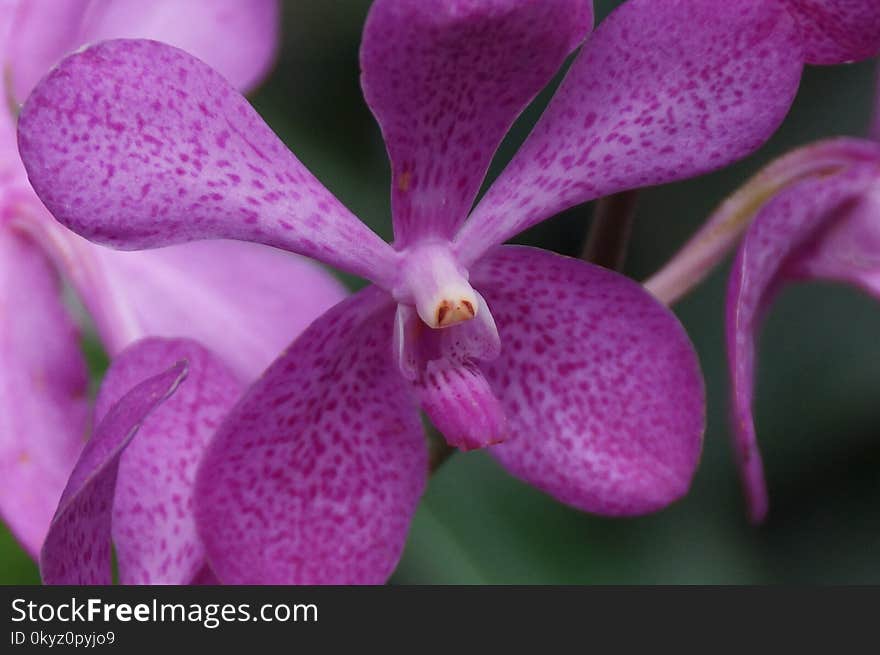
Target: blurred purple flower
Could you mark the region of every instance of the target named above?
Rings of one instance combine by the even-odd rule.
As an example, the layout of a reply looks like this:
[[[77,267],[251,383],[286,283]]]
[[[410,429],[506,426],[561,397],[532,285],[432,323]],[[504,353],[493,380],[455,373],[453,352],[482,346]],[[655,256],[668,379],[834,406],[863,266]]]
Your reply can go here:
[[[309,261],[238,242],[187,244],[149,253],[120,253],[89,243],[56,223],[30,188],[15,145],[15,98],[24,98],[49,67],[81,44],[116,36],[158,37],[185,48],[210,61],[242,89],[253,85],[265,74],[274,56],[277,39],[277,5],[276,1],[196,0],[187,2],[124,0],[67,1],[29,0],[0,6],[0,45],[9,108],[0,115],[0,359],[4,364],[0,384],[0,513],[31,555],[39,552],[62,491],[90,430],[87,371],[80,348],[78,328],[62,301],[61,277],[74,288],[94,320],[104,346],[112,357],[136,339],[150,335],[192,337],[219,354],[237,380],[253,380],[287,342],[314,318],[345,296],[339,284]],[[149,581],[135,555],[166,536],[144,533],[120,547],[126,521],[114,521],[123,581]],[[141,494],[157,486],[144,480],[121,489],[113,511],[136,506]],[[139,480],[134,454],[123,457],[121,465],[131,480]],[[171,484],[155,491],[172,507]],[[186,582],[187,578],[164,577],[155,571],[160,580]],[[175,502],[187,499],[174,488]]]
[[[758,450],[752,410],[756,339],[761,320],[780,289],[790,281],[822,279],[852,284],[880,299],[880,144],[870,144],[874,150],[872,162],[854,156],[852,163],[834,172],[810,176],[783,189],[763,206],[746,232],[731,272],[727,300],[727,344],[733,395],[733,431],[735,451],[747,501],[750,520],[757,523],[765,518],[768,508],[767,491],[760,454]]]
[[[874,139],[836,138],[809,144],[772,162],[725,201],[689,243],[661,271],[646,283],[646,287],[667,304],[681,297],[707,275],[746,231],[731,271],[726,306],[726,337],[732,389],[732,431],[735,453],[751,522],[762,523],[768,512],[767,486],[757,444],[753,413],[756,343],[761,321],[780,290],[790,282],[821,279],[852,284],[874,296],[880,298],[880,142],[880,94],[870,132]],[[797,14],[814,16],[826,29],[807,31],[813,36],[824,33],[826,38],[815,41],[810,61],[829,63],[867,58],[880,52],[880,3],[867,0],[852,2],[793,2]]]
[[[638,285],[616,273],[540,250],[498,244],[565,208],[620,190],[686,178],[723,166],[756,149],[780,124],[797,90],[806,47],[828,39],[821,29],[812,38],[800,3],[629,0],[607,19],[581,49],[552,102],[517,155],[471,212],[490,160],[510,125],[587,34],[592,22],[591,3],[580,0],[442,0],[377,0],[368,16],[361,53],[363,89],[385,137],[392,167],[393,248],[379,239],[316,180],[229,85],[208,67],[175,49],[144,41],[111,41],[70,57],[39,86],[23,110],[18,137],[31,182],[58,220],[85,237],[120,248],[137,249],[218,237],[256,241],[314,257],[374,282],[311,325],[246,394],[210,444],[197,478],[197,520],[211,566],[223,581],[284,583],[383,582],[394,568],[426,477],[426,449],[416,406],[425,410],[450,443],[464,449],[497,444],[490,450],[510,472],[579,509],[611,515],[633,515],[659,509],[686,493],[699,456],[704,422],[703,384],[693,348],[676,318]]]
[[[194,518],[193,489],[197,466],[208,443],[224,416],[238,399],[243,386],[233,371],[208,350],[193,340],[148,338],[137,341],[115,357],[104,379],[96,401],[94,434],[85,446],[68,481],[41,552],[40,569],[45,584],[111,584],[110,534],[116,551],[120,582],[127,584],[182,584],[218,582],[207,563]]]

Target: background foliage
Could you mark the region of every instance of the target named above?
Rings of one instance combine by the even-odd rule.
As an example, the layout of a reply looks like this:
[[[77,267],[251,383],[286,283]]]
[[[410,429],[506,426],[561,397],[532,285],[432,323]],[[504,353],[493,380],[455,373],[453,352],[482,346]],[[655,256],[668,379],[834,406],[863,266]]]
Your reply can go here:
[[[708,426],[702,463],[689,496],[660,514],[633,520],[603,519],[579,513],[514,480],[482,453],[456,454],[433,479],[417,516],[403,560],[392,583],[681,583],[880,582],[880,404],[880,305],[850,288],[814,284],[788,289],[770,314],[762,337],[756,417],[767,469],[772,507],[768,524],[756,530],[746,523],[728,443],[726,370],[723,339],[723,304],[727,266],[675,308],[697,347],[708,384]],[[368,0],[286,0],[283,44],[275,72],[253,97],[253,103],[278,134],[338,197],[383,236],[389,239],[389,173],[381,137],[359,92],[357,53]],[[796,102],[783,127],[763,149],[744,162],[712,175],[643,192],[626,273],[639,280],[656,270],[697,227],[719,201],[767,161],[799,145],[831,135],[862,135],[871,111],[875,66],[871,63],[807,70]],[[586,204],[532,230],[519,241],[577,255],[593,209]],[[0,583],[38,583],[37,569],[5,531],[0,532]],[[548,99],[545,92],[521,118],[492,167],[496,172],[511,155]],[[618,2],[596,1],[598,17],[603,18]]]

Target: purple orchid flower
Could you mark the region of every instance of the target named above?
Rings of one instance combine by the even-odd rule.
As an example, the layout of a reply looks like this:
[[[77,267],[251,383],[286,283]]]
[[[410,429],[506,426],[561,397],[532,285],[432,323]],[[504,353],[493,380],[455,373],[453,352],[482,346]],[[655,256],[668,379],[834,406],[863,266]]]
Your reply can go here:
[[[361,54],[363,89],[385,137],[392,168],[393,247],[383,242],[334,198],[286,149],[242,97],[211,69],[176,49],[146,41],[109,41],[68,58],[38,86],[21,113],[19,143],[32,185],[59,221],[91,240],[131,250],[219,237],[255,241],[307,255],[367,278],[374,284],[330,310],[286,350],[235,406],[208,447],[196,480],[196,518],[210,567],[226,583],[382,583],[394,568],[426,477],[426,450],[417,408],[424,410],[450,443],[463,449],[485,446],[513,474],[576,508],[609,515],[631,515],[657,510],[685,494],[699,458],[704,422],[704,390],[695,352],[676,318],[637,284],[613,272],[544,251],[498,244],[563,209],[619,190],[687,178],[725,165],[755,150],[780,124],[797,90],[806,40],[791,3],[629,0],[613,13],[585,43],[546,112],[507,169],[470,211],[494,151],[512,122],[587,34],[592,23],[591,4],[580,0],[442,0],[377,0],[367,20]]]
[[[752,406],[753,402],[757,333],[770,306],[785,284],[811,279],[848,283],[880,298],[880,142],[840,137],[812,144],[790,153],[768,166],[762,177],[773,182],[773,193],[757,194],[759,187],[749,183],[737,193],[743,203],[751,197],[750,219],[731,272],[727,300],[727,348],[731,373],[734,447],[751,522],[760,523],[766,518],[769,506],[767,487],[757,441]],[[702,244],[707,268],[717,262],[725,250],[708,239]],[[718,215],[709,224],[721,225]]]
[[[733,443],[750,521],[758,524],[766,518],[769,507],[767,486],[757,441],[753,410],[756,346],[762,319],[783,287],[797,281],[822,280],[851,284],[873,296],[880,297],[880,101],[880,83],[870,133],[873,139],[835,138],[806,145],[774,161],[727,199],[678,255],[645,284],[648,289],[669,304],[694,287],[743,236],[730,276],[726,306],[726,339],[731,378]],[[862,9],[863,36],[847,42],[861,45],[847,57],[852,60],[880,52],[880,5],[868,2],[851,5]]]
[[[206,446],[224,416],[238,398],[243,387],[236,374],[215,355],[193,340],[146,338],[123,350],[113,361],[103,381],[95,406],[95,433],[86,444],[70,476],[40,554],[41,575],[46,584],[110,584],[112,580],[110,554],[111,541],[115,545],[120,581],[124,584],[186,584],[219,582],[207,563],[203,545],[197,533],[193,507],[193,489],[196,470]]]
[[[727,347],[732,379],[734,447],[746,497],[750,520],[757,523],[765,519],[768,509],[768,497],[761,459],[757,445],[752,409],[757,333],[762,319],[779,290],[788,282],[802,280],[827,280],[852,284],[880,299],[880,144],[873,144],[875,156],[871,162],[856,162],[830,175],[809,177],[781,191],[760,210],[745,235],[731,273],[727,299]]]
[[[189,337],[200,341],[223,358],[243,382],[255,378],[291,337],[345,295],[334,279],[307,261],[239,242],[207,242],[183,245],[147,253],[121,253],[89,243],[56,223],[30,188],[15,143],[13,107],[0,114],[0,354],[4,365],[0,383],[0,473],[5,481],[0,492],[0,513],[29,554],[38,554],[66,482],[90,430],[88,379],[76,324],[61,300],[61,279],[72,285],[93,319],[105,348],[112,357],[137,339],[149,335]],[[277,5],[276,1],[195,0],[188,2],[120,0],[69,1],[29,0],[0,6],[0,41],[8,98],[24,98],[49,67],[81,44],[110,37],[135,36],[160,38],[192,51],[216,66],[239,88],[250,87],[265,74],[273,58],[277,40]]]

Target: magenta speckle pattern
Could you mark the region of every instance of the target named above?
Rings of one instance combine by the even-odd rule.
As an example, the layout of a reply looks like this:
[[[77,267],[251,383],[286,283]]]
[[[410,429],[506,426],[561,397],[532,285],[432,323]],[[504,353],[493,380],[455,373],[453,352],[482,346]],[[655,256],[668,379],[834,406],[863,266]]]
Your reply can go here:
[[[382,128],[392,167],[392,204],[396,243],[403,247],[425,235],[450,238],[469,211],[495,151],[514,119],[559,69],[568,53],[585,37],[592,25],[592,2],[581,0],[432,0],[378,0],[372,5],[366,25],[361,50],[362,84],[366,99]]]
[[[118,469],[119,457],[147,415],[174,391],[186,375],[186,363],[180,362],[164,372],[139,384],[109,410],[83,451],[68,481],[40,554],[40,569],[44,584],[67,585],[111,584],[110,540],[112,504]]]
[[[160,372],[176,361],[186,361],[189,368],[187,380],[174,394],[144,420],[137,435],[120,456],[118,477],[113,505],[112,530],[119,571],[119,581],[123,584],[188,584],[205,564],[204,551],[196,531],[193,494],[197,465],[209,441],[243,390],[240,382],[216,356],[194,341],[154,338],[139,342],[119,355],[103,381],[96,405],[96,422],[130,389],[139,382]]]
[[[684,330],[674,315],[628,278],[599,267],[537,249],[505,246],[492,250],[472,273],[495,317],[502,341],[501,357],[480,366],[506,411],[510,432],[508,440],[491,449],[495,457],[516,476],[575,508],[605,515],[635,515],[657,510],[686,494],[700,456],[705,419],[703,382],[696,354]]]
[[[764,0],[709,2],[702,0],[631,0],[623,4],[597,28],[575,60],[567,76],[529,138],[480,203],[455,239],[467,265],[484,250],[571,206],[621,190],[684,179],[722,167],[754,151],[778,128],[794,97],[802,70],[801,41],[795,22],[784,6]]]
[[[0,513],[26,550],[34,556],[38,553],[69,475],[83,446],[88,424],[88,375],[80,347],[80,334],[61,299],[61,285],[56,272],[37,245],[0,224],[0,358],[3,368],[0,384]]]
[[[804,43],[805,60],[812,64],[836,64],[870,58],[880,53],[880,3],[876,0],[785,0],[799,25]]]
[[[503,409],[478,365],[469,361],[459,361],[453,358],[442,358],[428,362],[425,369],[414,385],[421,407],[449,444],[464,451],[481,448],[502,442],[508,434],[506,417]]]
[[[249,391],[222,426],[206,454],[197,479],[197,519],[212,570],[227,584],[383,584],[399,561],[411,519],[427,478],[427,451],[417,406],[392,358],[390,343],[394,311],[389,296],[370,286],[320,317],[267,371]]]
[[[152,41],[120,40],[104,42],[67,58],[40,83],[23,108],[19,122],[19,145],[33,188],[60,223],[91,240],[123,249],[140,249],[206,238],[229,238],[261,242],[310,256],[371,279],[381,278],[394,268],[395,252],[336,200],[297,160],[245,100],[221,75],[183,51]]]
[[[767,490],[756,435],[752,405],[753,401],[757,334],[766,309],[784,282],[795,277],[823,277],[846,278],[836,266],[834,272],[808,269],[809,264],[816,264],[814,254],[827,255],[820,246],[829,222],[847,218],[848,211],[880,178],[877,164],[861,164],[835,176],[809,178],[780,193],[760,210],[746,234],[731,272],[726,305],[726,336],[731,379],[733,410],[732,414],[734,445],[750,518],[756,524],[764,519],[768,510]],[[856,276],[862,271],[852,266],[847,272]]]
[[[430,329],[423,323],[414,310],[405,305],[398,307],[398,316],[405,322],[403,346],[398,363],[403,376],[411,382],[420,406],[449,444],[462,450],[470,450],[501,442],[507,435],[506,420],[503,410],[479,368],[479,362],[494,359],[500,354],[501,345],[496,328],[485,302],[479,301],[476,318],[444,329]],[[399,349],[401,345],[395,341],[395,347]]]

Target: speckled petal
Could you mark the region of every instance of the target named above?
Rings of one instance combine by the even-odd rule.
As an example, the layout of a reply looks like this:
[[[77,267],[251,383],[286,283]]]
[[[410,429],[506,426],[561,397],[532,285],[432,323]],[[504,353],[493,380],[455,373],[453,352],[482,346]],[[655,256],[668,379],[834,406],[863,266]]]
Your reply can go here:
[[[414,384],[421,408],[449,444],[464,451],[481,448],[503,442],[508,433],[507,420],[503,408],[478,365],[474,362],[451,359],[429,360],[424,372]]]
[[[840,265],[848,255],[851,264],[865,254],[873,258],[849,268],[848,272],[858,284],[858,278],[880,264],[876,252],[847,249],[847,242],[852,243],[847,227],[856,226],[858,239],[862,239],[859,207],[865,210],[865,193],[880,180],[877,165],[863,164],[829,177],[810,178],[782,192],[761,210],[747,232],[732,270],[728,292],[726,325],[728,356],[732,379],[734,445],[751,521],[763,521],[768,509],[766,485],[756,437],[752,408],[757,334],[764,312],[783,282],[794,277],[821,276],[846,279]],[[822,243],[829,234],[836,235],[837,244],[824,249]],[[875,228],[869,244],[877,245],[880,240]],[[817,267],[812,271],[807,268],[811,263]]]
[[[34,189],[59,221],[88,239],[123,249],[148,248],[207,238],[230,238],[260,242],[308,255],[379,282],[394,277],[396,253],[339,203],[292,155],[250,106],[219,74],[181,50],[152,41],[123,40],[103,42],[67,58],[34,89],[19,118],[19,148]]]
[[[120,455],[144,419],[175,390],[187,373],[185,363],[179,362],[166,371],[141,383],[124,396],[107,414],[84,449],[68,481],[40,554],[40,569],[44,583],[73,585],[92,584],[111,584],[110,543],[111,511]]]
[[[92,258],[85,283],[77,286],[96,322],[106,348],[112,355],[135,340],[147,336],[194,338],[222,358],[243,380],[254,380],[289,342],[324,312],[346,297],[346,290],[332,275],[310,260],[261,245],[234,241],[205,241],[134,253],[110,250],[75,237],[87,250],[86,255]]]
[[[210,564],[220,579],[229,584],[378,584],[387,581],[401,554],[411,518],[426,481],[427,453],[418,410],[392,358],[391,335],[394,312],[391,297],[371,286],[331,310],[304,332],[247,393],[211,442],[196,481],[197,519]]]
[[[634,515],[658,510],[686,494],[700,456],[705,419],[703,382],[696,354],[685,332],[673,314],[632,281],[607,269],[537,249],[506,246],[492,250],[473,272],[472,280],[482,291],[496,319],[503,346],[499,359],[480,365],[507,414],[510,432],[508,440],[490,450],[512,474],[578,509],[605,515]]]
[[[515,118],[535,95],[549,82],[571,50],[585,37],[592,25],[592,3],[584,0],[433,0],[377,0],[372,6],[366,24],[361,53],[362,81],[365,97],[382,128],[392,165],[392,210],[397,244],[406,245],[425,235],[449,238],[469,211],[495,150]]]
[[[55,272],[36,244],[0,225],[0,392],[0,514],[28,552],[36,557],[45,536],[62,491],[84,442],[88,426],[88,377],[79,346],[79,334],[61,302],[61,288]]]
[[[875,0],[786,0],[799,25],[804,41],[804,51],[806,62],[813,64],[834,64],[867,59],[880,53],[880,3]]]
[[[123,584],[189,584],[205,565],[204,549],[197,534],[193,504],[193,489],[197,465],[210,439],[243,390],[241,383],[219,358],[196,342],[182,339],[152,339],[142,340],[123,352],[115,359],[102,384],[95,411],[97,424],[127,392],[143,380],[159,374],[175,361],[186,361],[188,366],[187,381],[160,407],[144,420],[137,435],[120,455],[112,518],[112,531],[119,571],[119,581]]]
[[[465,266],[475,260],[483,250],[566,208],[613,192],[688,178],[726,165],[756,150],[780,125],[794,97],[802,68],[799,33],[789,12],[775,0],[744,0],[733,2],[629,0],[602,23],[583,47],[552,102],[519,152],[484,197],[455,239]]]
[[[14,98],[23,102],[41,77],[65,55],[85,44],[116,38],[150,38],[182,48],[216,68],[237,88],[249,89],[264,76],[273,59],[278,39],[278,0],[149,0],[21,0],[7,3],[0,10],[14,14],[11,36],[5,42],[4,61],[12,78]]]

